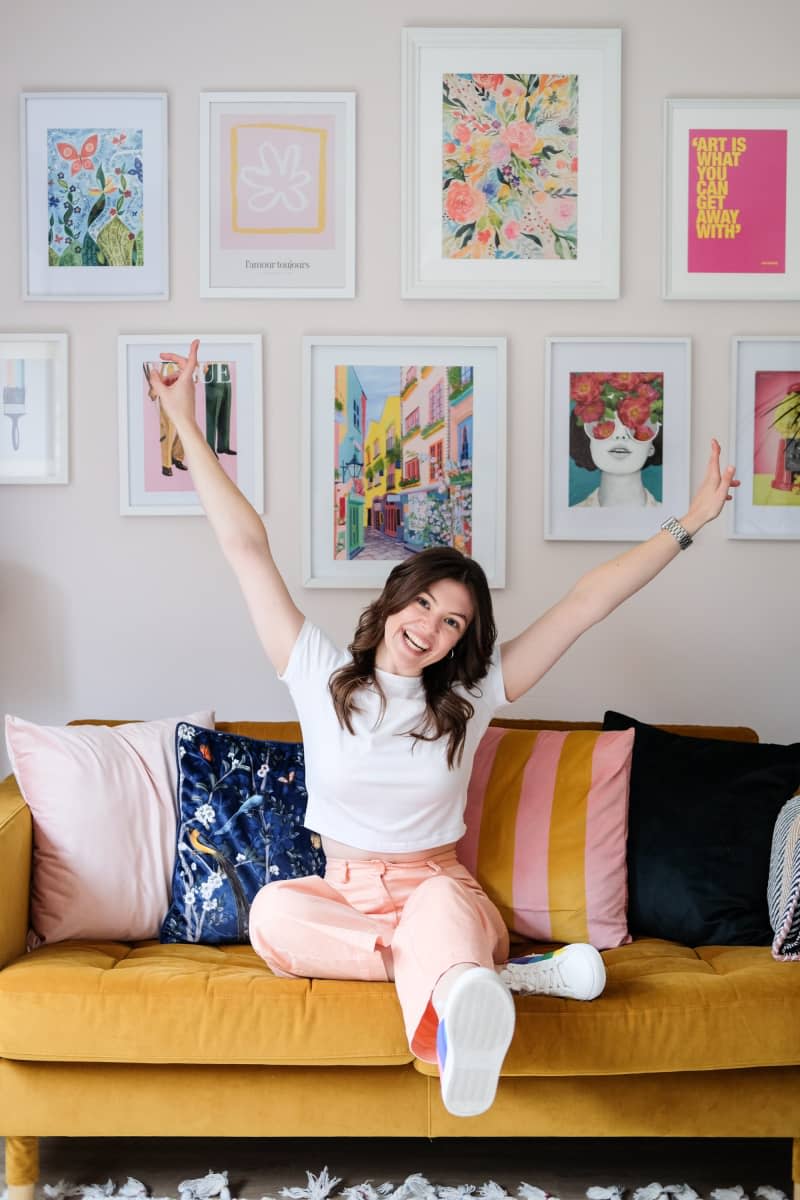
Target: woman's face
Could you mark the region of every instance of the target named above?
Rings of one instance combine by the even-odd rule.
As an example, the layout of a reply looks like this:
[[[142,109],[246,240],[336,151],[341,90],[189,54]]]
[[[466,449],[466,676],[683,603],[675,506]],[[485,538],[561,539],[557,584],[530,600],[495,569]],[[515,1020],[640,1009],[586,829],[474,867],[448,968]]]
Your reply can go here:
[[[608,430],[608,436],[602,437],[594,436],[599,426],[604,432],[610,421],[588,423],[584,426],[589,442],[592,460],[598,469],[617,475],[630,474],[640,471],[654,453],[653,443],[658,433],[658,426],[651,439],[638,441],[633,430],[623,424],[615,414],[613,431]]]
[[[383,641],[376,650],[375,664],[378,668],[395,674],[409,676],[420,675],[424,668],[445,658],[461,638],[473,616],[473,606],[469,589],[459,581],[443,579],[430,584],[402,609],[386,618]]]

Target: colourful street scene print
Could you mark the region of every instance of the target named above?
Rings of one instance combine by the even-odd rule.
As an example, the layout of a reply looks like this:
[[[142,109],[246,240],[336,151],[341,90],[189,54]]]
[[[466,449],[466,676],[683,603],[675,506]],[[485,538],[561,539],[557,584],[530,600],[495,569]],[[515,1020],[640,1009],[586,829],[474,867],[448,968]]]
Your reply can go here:
[[[144,264],[143,228],[143,138],[141,129],[48,129],[48,261],[50,266],[71,267],[140,267]]]
[[[368,366],[340,365],[334,371],[333,547],[335,559],[401,559],[433,545],[451,546],[470,556],[472,547],[473,369],[469,366]]]
[[[800,506],[800,372],[772,371],[756,371],[755,376],[754,449],[752,503],[759,506]]]
[[[442,151],[443,257],[450,259],[576,259],[578,255],[578,75],[522,75],[457,73],[443,75],[443,146]]]

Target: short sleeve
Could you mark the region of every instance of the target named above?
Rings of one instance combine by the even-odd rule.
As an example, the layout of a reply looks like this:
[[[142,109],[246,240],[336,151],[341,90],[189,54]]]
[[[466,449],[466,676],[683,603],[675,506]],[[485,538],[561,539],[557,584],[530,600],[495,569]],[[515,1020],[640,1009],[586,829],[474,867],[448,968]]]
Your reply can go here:
[[[460,685],[455,685],[486,718],[490,719],[496,710],[510,703],[506,696],[502,670],[500,644],[496,643],[490,661],[489,668],[486,675],[471,688],[467,689]]]
[[[484,693],[486,703],[491,707],[492,711],[509,704],[506,694],[502,669],[500,643],[496,642],[492,655],[489,670],[485,678],[481,680],[479,685]]]
[[[299,710],[304,707],[304,701],[314,696],[319,697],[327,687],[331,674],[346,661],[346,655],[336,647],[321,629],[306,619],[297,637],[284,672],[277,677],[287,685]]]

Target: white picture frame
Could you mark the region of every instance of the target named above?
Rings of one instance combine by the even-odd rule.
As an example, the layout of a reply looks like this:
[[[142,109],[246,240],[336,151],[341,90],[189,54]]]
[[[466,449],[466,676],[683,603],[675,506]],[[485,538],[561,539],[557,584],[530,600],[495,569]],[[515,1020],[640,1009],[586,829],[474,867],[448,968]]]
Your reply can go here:
[[[403,31],[402,254],[402,294],[405,298],[510,299],[614,299],[619,297],[620,202],[621,31],[617,29],[455,28],[408,28]],[[545,75],[563,81],[552,104],[545,90]],[[556,107],[576,123],[574,138],[560,127]],[[471,128],[452,124],[462,104]],[[469,181],[464,174],[465,165],[473,169]]]
[[[307,298],[347,299],[355,296],[356,200],[356,94],[352,92],[206,92],[200,98],[201,222],[201,297],[302,299]],[[276,175],[290,183],[281,189],[273,185]]]
[[[669,99],[664,104],[662,297],[671,300],[795,300],[800,298],[800,99]]]
[[[736,463],[740,487],[734,490],[729,522],[729,537],[736,539],[800,540],[800,471],[787,470],[786,435],[797,429],[796,437],[800,439],[800,408],[789,398],[794,394],[793,383],[800,383],[800,337],[782,336],[735,336],[731,346],[731,379],[732,383],[731,430],[732,461]],[[800,442],[796,442],[795,449],[800,452]]]
[[[69,483],[68,386],[68,335],[64,333],[24,333],[2,332],[0,336],[0,484],[65,484]]]
[[[191,475],[183,463],[182,447],[176,431],[147,387],[148,372],[159,363],[160,352],[187,355],[195,334],[152,334],[121,335],[118,340],[118,381],[120,497],[120,515],[155,516],[201,516],[204,511],[191,484]],[[262,337],[258,334],[201,334],[196,381],[196,418],[227,474],[259,513],[263,512],[263,432]]]
[[[552,337],[546,339],[545,420],[545,539],[554,540],[642,541],[653,534],[666,517],[685,513],[690,497],[691,340],[687,337]]]
[[[431,544],[451,544],[481,562],[491,587],[505,587],[506,339],[491,337],[308,336],[304,340],[303,435],[303,574],[306,587],[381,588],[393,566],[416,550]]]
[[[165,93],[82,92],[30,92],[22,94],[20,105],[22,168],[23,299],[30,300],[86,301],[131,300],[164,300],[169,298],[167,130],[167,98]]]

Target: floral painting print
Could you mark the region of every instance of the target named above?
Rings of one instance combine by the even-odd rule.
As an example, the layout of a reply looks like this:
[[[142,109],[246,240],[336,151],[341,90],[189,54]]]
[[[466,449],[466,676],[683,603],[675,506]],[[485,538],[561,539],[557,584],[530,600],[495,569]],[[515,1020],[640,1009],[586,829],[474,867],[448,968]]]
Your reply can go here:
[[[578,255],[577,210],[578,188],[578,75],[524,75],[456,73],[443,76],[443,257],[451,259],[576,259]]]
[[[79,267],[141,267],[144,262],[143,227],[143,135],[139,129],[78,129],[48,128],[48,260],[50,266]]]
[[[602,372],[570,373],[569,507],[642,507],[659,505],[662,500],[662,450],[664,391],[664,373]]]
[[[335,367],[334,404],[333,538],[335,559],[402,559],[433,545],[453,546],[469,556],[472,548],[473,368],[468,366],[362,366],[344,365]]]
[[[772,371],[755,371],[755,394],[752,504],[762,506],[800,506],[800,372]]]

